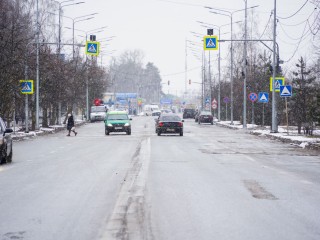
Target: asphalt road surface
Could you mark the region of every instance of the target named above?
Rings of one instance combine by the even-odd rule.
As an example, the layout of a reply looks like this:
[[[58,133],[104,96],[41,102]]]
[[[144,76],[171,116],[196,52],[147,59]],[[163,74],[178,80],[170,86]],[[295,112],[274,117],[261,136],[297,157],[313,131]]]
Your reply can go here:
[[[0,165],[0,240],[18,239],[29,240],[212,240],[305,240],[320,240],[320,160],[319,153],[298,148],[293,146],[251,135],[240,130],[232,130],[212,125],[199,125],[190,119],[185,120],[183,137],[176,135],[155,135],[153,117],[134,117],[132,121],[132,135],[126,135],[122,133],[105,136],[103,123],[90,123],[78,128],[78,135],[69,137],[63,132],[14,143],[13,164]]]

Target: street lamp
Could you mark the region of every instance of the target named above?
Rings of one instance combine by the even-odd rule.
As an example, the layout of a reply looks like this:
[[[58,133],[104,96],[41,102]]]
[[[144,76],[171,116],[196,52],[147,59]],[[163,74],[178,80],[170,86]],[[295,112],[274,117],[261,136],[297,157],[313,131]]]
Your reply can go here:
[[[220,89],[221,75],[220,65],[221,57],[221,49],[219,46],[218,59],[218,86],[219,84],[218,91],[218,121],[220,121],[221,117],[221,87]],[[209,24],[208,25],[218,28],[217,29],[219,33],[219,39],[220,41],[221,31],[221,27],[226,26],[231,24],[226,24],[218,26],[219,25]],[[199,23],[204,24],[208,24],[200,21],[196,21]],[[236,22],[237,23],[241,21]],[[205,27],[207,27],[206,25]]]
[[[58,16],[59,20],[59,32],[58,39],[59,37],[58,42],[58,53],[60,56],[61,46],[61,16],[62,8],[67,6],[71,6],[81,4],[86,2],[78,2],[69,4],[61,5],[64,3],[71,2],[75,0],[67,0],[65,1],[61,1],[63,2],[54,1],[57,2],[59,4],[59,8],[58,12],[59,18]]]
[[[81,2],[71,3],[69,4],[68,2],[72,2],[75,0],[66,0],[61,2],[53,0],[55,1],[53,2],[57,2],[59,6],[58,11],[59,30],[58,33],[58,56],[60,59],[61,47],[61,16],[62,8],[65,7],[69,6],[78,5],[86,2]],[[59,98],[58,107],[58,124],[61,124],[61,102]],[[68,4],[63,5],[63,3],[68,3]],[[38,116],[35,118],[38,119]],[[38,102],[37,105],[38,107]],[[37,88],[38,90],[38,87]]]
[[[89,86],[88,79],[87,77],[86,86],[86,114],[88,120],[89,114]],[[78,29],[74,29],[74,30],[83,32],[84,33],[85,33],[86,42],[87,40],[87,35],[92,32],[98,33],[96,32],[102,32],[103,30],[103,29],[107,28],[107,26],[103,26],[103,27],[98,28],[87,31],[82,30]],[[86,62],[87,64],[87,59]]]
[[[97,14],[99,13],[91,13],[93,14],[89,14],[81,16],[74,18],[72,18],[73,24],[73,29],[72,27],[73,33],[73,60],[74,58],[74,40],[75,38],[74,33],[75,27],[75,23],[88,20],[92,19],[95,17],[90,17],[88,16],[92,16]],[[82,19],[85,17],[89,17],[89,18]],[[77,20],[78,19],[80,20]]]
[[[233,124],[233,14],[237,12],[243,11],[247,9],[247,7],[243,9],[232,11],[233,12],[229,11],[220,9],[209,7],[206,6],[205,8],[218,11],[225,12],[223,13],[210,11],[210,12],[215,14],[222,15],[229,17],[231,22],[231,63],[230,70],[231,92],[231,124]],[[246,101],[244,101],[244,112],[246,108]],[[258,5],[250,7],[250,9],[253,8],[258,7]],[[243,120],[245,124],[246,120],[247,119],[243,119]],[[246,125],[244,124],[244,128],[246,128]],[[246,86],[243,87],[246,88]],[[245,116],[245,113],[244,114]]]

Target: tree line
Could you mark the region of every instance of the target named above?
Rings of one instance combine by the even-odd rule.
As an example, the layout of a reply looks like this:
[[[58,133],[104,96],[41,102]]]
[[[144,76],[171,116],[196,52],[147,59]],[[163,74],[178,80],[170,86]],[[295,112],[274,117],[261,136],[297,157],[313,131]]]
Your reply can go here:
[[[124,52],[119,58],[112,58],[110,66],[104,67],[98,64],[96,57],[87,57],[79,53],[85,49],[75,47],[75,54],[66,54],[67,50],[62,41],[60,51],[58,45],[58,30],[56,20],[50,13],[58,9],[54,2],[49,0],[42,0],[39,15],[40,40],[39,69],[40,74],[39,85],[39,104],[41,124],[44,128],[58,123],[62,113],[65,117],[69,111],[81,115],[86,115],[86,97],[88,88],[89,108],[95,98],[103,98],[103,94],[108,91],[121,92],[135,92],[148,101],[158,101],[161,89],[161,79],[157,67],[149,62],[145,67],[142,65],[143,53],[138,50]],[[6,120],[8,124],[14,120],[25,120],[25,95],[21,94],[21,85],[20,80],[33,80],[36,87],[36,38],[37,34],[35,0],[1,0],[0,5],[0,115]],[[28,116],[31,121],[31,129],[35,130],[36,118],[36,103],[35,94],[29,96],[28,107]],[[48,45],[49,42],[57,44]]]

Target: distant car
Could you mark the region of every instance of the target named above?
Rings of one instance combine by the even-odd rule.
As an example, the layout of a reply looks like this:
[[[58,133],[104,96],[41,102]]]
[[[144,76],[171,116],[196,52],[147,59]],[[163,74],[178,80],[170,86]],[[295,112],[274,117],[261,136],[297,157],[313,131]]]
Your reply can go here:
[[[11,133],[14,131],[10,128],[6,128],[6,126],[4,122],[0,116],[0,158],[1,164],[13,162],[12,161],[13,152],[12,147],[12,138],[10,133]]]
[[[185,108],[183,112],[183,119],[192,118],[194,118],[196,113],[195,109],[191,109]]]
[[[161,115],[161,111],[153,111],[152,114],[152,116],[157,117],[159,117]]]
[[[198,119],[198,124],[205,123],[211,123],[212,126],[213,124],[213,116],[211,112],[209,111],[203,111],[199,114]]]
[[[109,135],[111,131],[112,132],[126,132],[127,135],[131,135],[131,125],[130,120],[132,120],[132,118],[129,118],[129,116],[127,112],[125,111],[111,111],[107,113],[105,119],[105,135]]]
[[[162,133],[178,134],[181,136],[183,136],[183,124],[184,120],[181,119],[178,115],[174,114],[162,114],[156,121],[156,132],[159,137]]]
[[[90,121],[92,122],[99,121],[103,121],[105,118],[107,110],[108,110],[106,106],[102,105],[100,106],[93,106],[91,107],[90,116]]]

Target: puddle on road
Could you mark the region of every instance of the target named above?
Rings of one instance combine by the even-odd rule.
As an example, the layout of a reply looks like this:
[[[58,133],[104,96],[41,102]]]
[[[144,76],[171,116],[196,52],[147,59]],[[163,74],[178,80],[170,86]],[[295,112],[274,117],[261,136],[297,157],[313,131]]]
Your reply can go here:
[[[257,181],[253,180],[244,180],[243,182],[245,186],[250,192],[252,196],[253,197],[258,199],[275,200],[279,200],[273,194],[269,192],[258,183]]]

